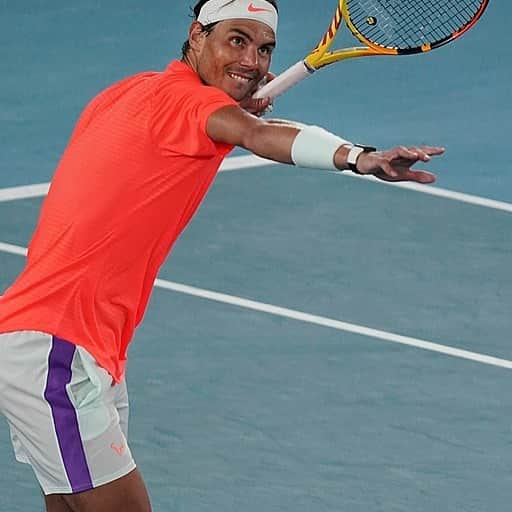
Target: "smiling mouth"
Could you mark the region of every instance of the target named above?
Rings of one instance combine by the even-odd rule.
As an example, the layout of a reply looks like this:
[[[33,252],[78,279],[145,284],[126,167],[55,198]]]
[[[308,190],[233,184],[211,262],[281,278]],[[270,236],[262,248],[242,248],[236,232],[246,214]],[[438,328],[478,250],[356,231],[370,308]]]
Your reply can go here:
[[[227,72],[228,76],[232,79],[242,84],[247,84],[251,83],[254,79],[253,77],[249,77],[235,73],[231,72]]]

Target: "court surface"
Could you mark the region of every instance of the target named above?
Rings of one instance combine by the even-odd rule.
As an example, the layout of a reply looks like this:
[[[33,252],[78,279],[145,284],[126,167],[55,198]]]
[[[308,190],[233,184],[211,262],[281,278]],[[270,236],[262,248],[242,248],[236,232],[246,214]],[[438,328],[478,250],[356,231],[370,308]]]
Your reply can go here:
[[[422,143],[445,145],[448,154],[427,166],[439,174],[438,185],[420,190],[386,185],[350,175],[271,165],[236,151],[218,177],[202,207],[161,270],[147,315],[131,347],[128,380],[132,403],[130,442],[157,511],[348,511],[352,512],[509,511],[511,495],[511,329],[512,183],[509,148],[511,61],[506,47],[511,5],[493,2],[480,24],[454,45],[421,57],[362,59],[320,72],[276,102],[275,116],[320,124],[347,138],[382,146]],[[10,283],[23,266],[25,252],[48,182],[82,106],[109,82],[138,71],[163,68],[177,54],[188,28],[187,3],[156,0],[147,6],[133,0],[101,2],[28,1],[16,4],[0,0],[0,43],[2,47],[0,97],[0,291]],[[273,69],[279,71],[298,59],[315,43],[330,19],[333,2],[280,1],[282,20]],[[0,419],[0,512],[42,511],[42,500],[30,469],[14,461],[6,423]]]

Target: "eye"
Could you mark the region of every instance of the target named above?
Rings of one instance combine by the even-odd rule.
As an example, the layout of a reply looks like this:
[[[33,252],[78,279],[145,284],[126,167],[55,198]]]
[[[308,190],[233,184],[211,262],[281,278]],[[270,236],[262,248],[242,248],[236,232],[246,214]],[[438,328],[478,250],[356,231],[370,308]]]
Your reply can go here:
[[[231,38],[231,43],[235,46],[243,46],[244,42],[243,38],[238,36],[236,36]]]
[[[262,56],[270,56],[272,52],[272,48],[267,46],[266,46],[259,48],[259,54]]]

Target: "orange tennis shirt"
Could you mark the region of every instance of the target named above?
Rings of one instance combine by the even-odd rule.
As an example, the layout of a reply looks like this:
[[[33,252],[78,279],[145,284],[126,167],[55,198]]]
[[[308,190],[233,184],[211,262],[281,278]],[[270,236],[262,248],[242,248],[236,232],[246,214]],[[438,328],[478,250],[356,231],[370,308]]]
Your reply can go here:
[[[0,332],[23,330],[42,331],[85,347],[117,382],[123,378],[127,349],[135,328],[142,320],[157,273],[176,240],[199,206],[214,178],[223,159],[234,148],[211,141],[206,132],[206,121],[215,110],[237,103],[220,89],[203,85],[194,71],[183,62],[173,61],[165,71],[138,74],[113,85],[100,94],[86,107],[79,120],[56,171],[30,244],[25,269],[0,299]]]

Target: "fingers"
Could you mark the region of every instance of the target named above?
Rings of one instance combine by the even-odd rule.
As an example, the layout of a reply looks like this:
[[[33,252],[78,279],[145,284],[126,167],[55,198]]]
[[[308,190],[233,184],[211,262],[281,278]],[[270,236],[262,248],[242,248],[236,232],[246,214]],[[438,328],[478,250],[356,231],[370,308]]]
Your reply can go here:
[[[269,71],[245,99],[240,102],[241,107],[248,112],[256,116],[260,117],[268,113],[273,111],[273,99],[269,97],[260,98],[256,99],[252,97],[254,93],[266,84],[274,79],[277,76]]]
[[[425,170],[414,170],[410,168],[417,162],[430,162],[432,157],[444,153],[444,148],[432,146],[418,146],[410,147],[400,146],[381,153],[370,153],[369,157],[373,156],[378,158],[369,167],[374,167],[374,171],[369,170],[378,178],[387,181],[397,182],[398,181],[408,181],[425,184],[432,183],[436,180],[436,175]]]
[[[262,112],[266,110],[272,103],[272,99],[269,97],[265,97],[267,98],[263,98],[255,100],[257,103],[257,110]]]
[[[444,153],[445,149],[441,147],[426,146],[410,147],[400,146],[391,151],[399,158],[403,158],[407,160],[416,161],[422,161],[426,162],[430,161],[432,156],[440,155]]]
[[[242,108],[253,115],[260,116],[272,110],[272,99],[269,97],[257,99],[248,98],[239,103]]]
[[[426,153],[431,156],[435,156],[443,154],[446,151],[444,147],[426,146],[421,146],[420,149],[424,151]]]
[[[406,160],[416,161],[421,159],[421,155],[426,156],[430,159],[426,153],[422,152],[417,148],[409,148],[401,146],[392,150],[396,155],[391,158],[392,161],[398,158],[402,158]]]
[[[432,183],[436,181],[436,175],[427,171],[423,170],[409,170],[400,175],[399,181],[410,181],[423,184],[427,184]]]
[[[270,97],[266,97],[266,98],[255,99],[251,99],[251,103],[253,104],[254,108],[257,108],[258,110],[262,110],[269,106],[271,102],[272,101]]]
[[[412,175],[409,179],[416,182],[424,184],[434,183],[437,179],[436,175],[430,172],[426,171],[412,171]]]
[[[264,98],[261,100],[256,100],[259,101],[255,113],[255,115],[260,116],[264,115],[273,111],[273,105],[272,100],[269,96],[268,98]]]
[[[382,180],[392,182],[409,181],[423,184],[427,184],[432,183],[436,181],[436,175],[430,172],[422,170],[407,170],[400,173],[395,173],[394,176],[382,171],[375,173],[376,177]]]

